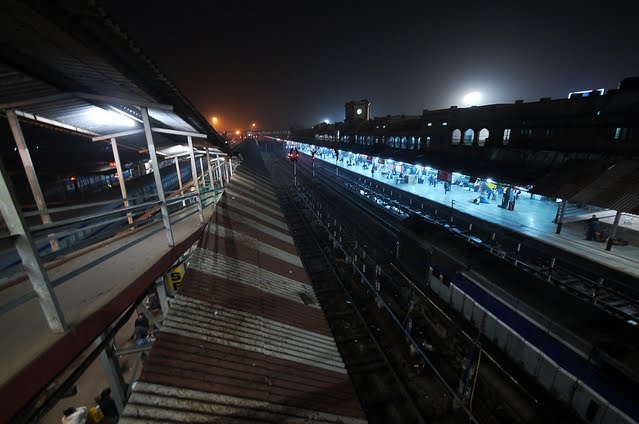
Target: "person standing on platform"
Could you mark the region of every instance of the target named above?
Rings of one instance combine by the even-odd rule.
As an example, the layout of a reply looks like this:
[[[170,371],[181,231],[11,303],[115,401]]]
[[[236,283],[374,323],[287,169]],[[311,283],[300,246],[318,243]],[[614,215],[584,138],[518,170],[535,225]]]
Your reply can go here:
[[[591,218],[587,221],[587,227],[586,240],[592,241],[594,239],[595,233],[597,229],[599,219],[593,214]]]

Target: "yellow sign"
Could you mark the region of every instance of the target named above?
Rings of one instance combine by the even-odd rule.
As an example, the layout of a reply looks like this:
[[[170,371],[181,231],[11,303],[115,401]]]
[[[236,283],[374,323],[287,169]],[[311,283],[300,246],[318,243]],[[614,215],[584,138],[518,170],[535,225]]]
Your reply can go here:
[[[167,280],[169,285],[172,290],[177,291],[182,280],[184,275],[184,267],[182,263],[171,270],[167,275]]]

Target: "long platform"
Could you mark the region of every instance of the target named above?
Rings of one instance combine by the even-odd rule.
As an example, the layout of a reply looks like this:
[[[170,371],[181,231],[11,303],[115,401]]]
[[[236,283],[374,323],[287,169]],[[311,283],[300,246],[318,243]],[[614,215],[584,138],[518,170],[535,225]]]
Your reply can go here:
[[[613,246],[611,251],[604,250],[605,243],[584,240],[585,226],[580,223],[564,225],[561,234],[556,234],[556,225],[553,221],[557,212],[557,203],[537,198],[531,199],[527,196],[523,196],[518,200],[514,212],[497,207],[497,202],[477,205],[471,202],[478,194],[453,184],[450,192],[445,193],[442,183],[435,187],[425,184],[397,184],[397,189],[409,192],[449,207],[453,207],[478,218],[510,229],[560,248],[606,266],[639,278],[639,247],[630,245],[624,246]],[[394,180],[389,179],[378,172],[372,174],[369,168],[364,170],[363,165],[354,165],[348,166],[346,161],[338,161],[337,166],[385,184],[395,184]],[[335,168],[336,164],[334,158],[315,156],[321,162],[321,166]],[[309,155],[310,151],[302,149],[301,153]],[[610,221],[611,217],[601,219],[605,222]]]
[[[2,400],[0,411],[0,422],[6,422],[55,376],[65,368],[137,299],[141,297],[161,274],[190,247],[197,241],[204,228],[194,207],[171,216],[175,247],[169,247],[164,229],[161,221],[95,246],[84,253],[62,258],[47,266],[48,274],[67,321],[72,329],[62,334],[53,334],[48,327],[36,297],[27,281],[0,291],[0,303],[4,308],[0,322],[2,346],[0,350],[0,396]],[[211,206],[204,211],[205,222],[210,218],[212,211]]]
[[[296,248],[261,159],[245,158],[245,164],[237,170],[199,242],[158,336],[121,418],[120,423],[157,422],[311,422],[352,423],[365,422],[365,417]]]

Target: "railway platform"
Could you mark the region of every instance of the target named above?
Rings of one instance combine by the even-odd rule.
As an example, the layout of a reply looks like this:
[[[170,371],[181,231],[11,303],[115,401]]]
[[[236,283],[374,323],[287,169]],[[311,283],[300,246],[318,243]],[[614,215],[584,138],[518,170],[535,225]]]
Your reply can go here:
[[[625,246],[613,246],[611,251],[605,251],[605,243],[585,240],[585,221],[593,214],[597,214],[601,222],[612,223],[615,213],[583,211],[565,223],[560,234],[556,234],[557,225],[552,221],[556,218],[558,203],[536,197],[532,198],[523,192],[513,211],[498,207],[498,201],[492,201],[488,204],[474,204],[473,200],[478,197],[478,193],[453,184],[450,191],[446,192],[441,181],[435,188],[427,183],[421,184],[399,184],[378,172],[372,174],[369,166],[366,170],[362,164],[348,166],[346,160],[336,163],[339,167],[385,184],[394,184],[398,190],[404,191],[461,211],[475,217],[501,226],[552,245],[590,260],[633,276],[639,277],[639,247],[629,244]],[[619,223],[626,231],[636,233],[639,226],[639,220],[629,215]],[[336,167],[335,158],[316,156],[316,161],[320,161],[319,166]],[[310,155],[310,149],[301,148],[301,153]]]

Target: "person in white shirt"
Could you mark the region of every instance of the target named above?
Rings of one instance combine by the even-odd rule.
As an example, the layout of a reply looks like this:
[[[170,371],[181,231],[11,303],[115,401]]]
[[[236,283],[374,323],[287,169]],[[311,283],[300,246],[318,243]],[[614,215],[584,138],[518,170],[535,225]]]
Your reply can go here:
[[[63,413],[64,414],[61,420],[62,424],[85,424],[87,417],[87,407],[81,407],[75,408],[70,406],[69,408],[65,409]]]

